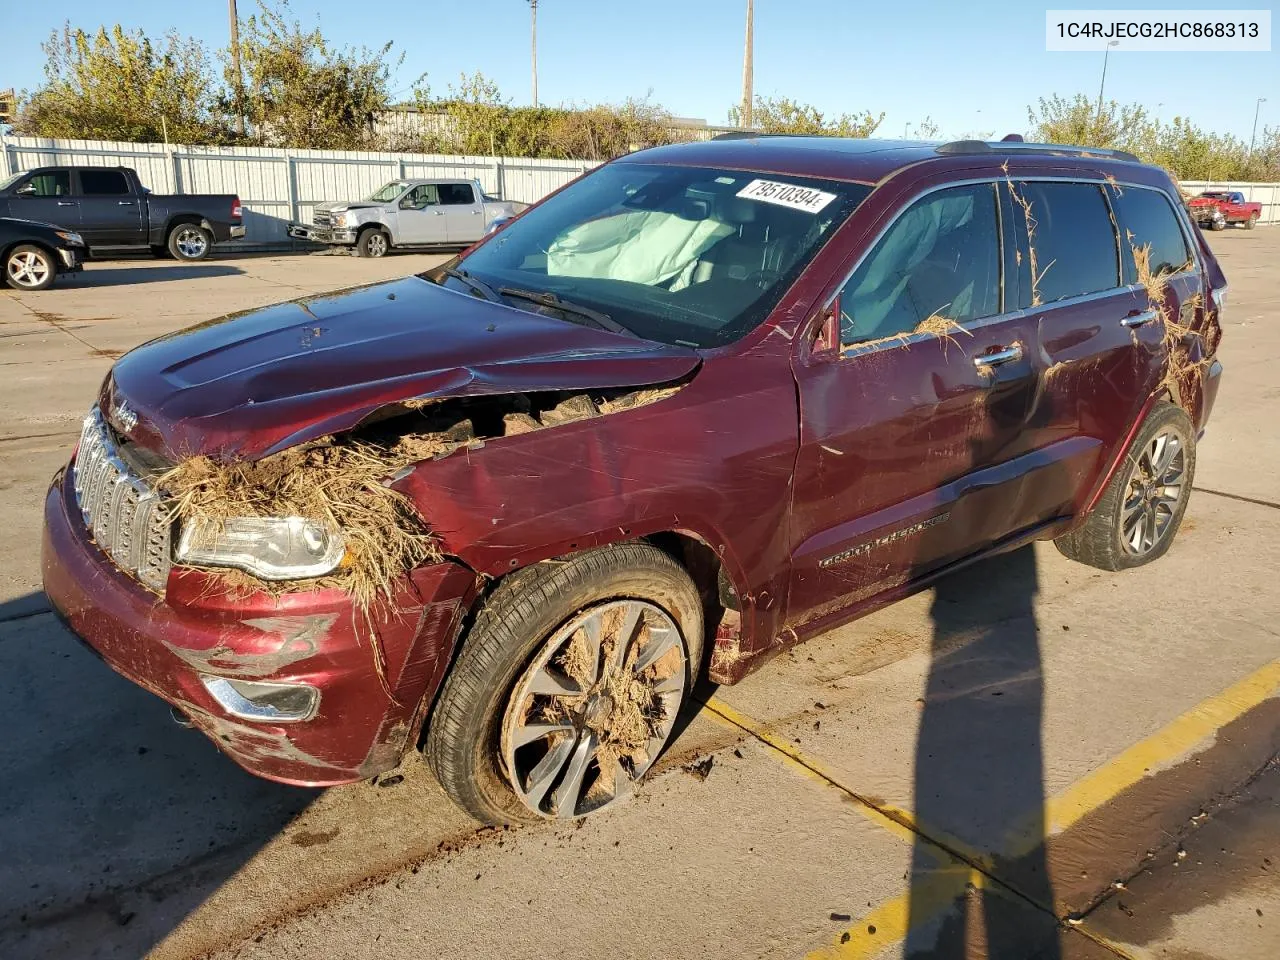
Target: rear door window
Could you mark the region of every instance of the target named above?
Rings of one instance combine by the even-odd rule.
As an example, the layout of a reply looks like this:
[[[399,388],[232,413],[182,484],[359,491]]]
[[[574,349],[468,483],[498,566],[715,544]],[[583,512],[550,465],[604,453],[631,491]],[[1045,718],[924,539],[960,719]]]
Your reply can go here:
[[[1122,232],[1122,257],[1125,284],[1132,284],[1138,282],[1133,250],[1150,246],[1150,268],[1154,274],[1179,272],[1189,263],[1191,255],[1171,203],[1163,191],[1120,186],[1111,189],[1111,198]]]
[[[82,193],[87,196],[125,195],[129,193],[128,183],[124,174],[117,170],[99,169],[80,169],[79,174]]]
[[[472,186],[468,184],[450,183],[438,184],[441,203],[445,205],[468,205],[476,202]]]
[[[995,184],[983,183],[938,190],[916,201],[893,222],[839,293],[842,346],[911,333],[925,320],[936,315],[961,323],[1001,313],[1000,235]]]
[[[1119,284],[1118,238],[1101,188],[1097,184],[1025,181],[1013,183],[1014,203],[1026,212],[1028,239],[1033,255],[1026,259],[1035,274],[1029,289],[1023,293],[1023,307],[1039,305],[1116,288]]]

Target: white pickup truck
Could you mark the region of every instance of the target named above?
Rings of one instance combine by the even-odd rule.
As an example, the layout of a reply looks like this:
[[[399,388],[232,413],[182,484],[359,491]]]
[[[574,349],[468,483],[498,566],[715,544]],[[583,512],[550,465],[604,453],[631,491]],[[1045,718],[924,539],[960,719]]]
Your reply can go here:
[[[509,219],[528,205],[516,202],[499,200],[486,195],[477,179],[397,179],[385,184],[365,199],[357,201],[327,201],[315,206],[312,224],[289,223],[288,233],[291,237],[333,245],[353,246],[358,256],[382,257],[393,247],[466,246],[480,239],[494,222]]]

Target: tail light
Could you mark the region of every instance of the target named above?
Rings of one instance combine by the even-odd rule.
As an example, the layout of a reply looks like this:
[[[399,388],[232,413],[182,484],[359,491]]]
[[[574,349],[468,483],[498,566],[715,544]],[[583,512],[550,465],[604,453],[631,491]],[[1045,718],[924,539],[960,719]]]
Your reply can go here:
[[[238,196],[233,198],[230,215],[231,219],[238,220],[242,218],[242,207],[241,202]]]

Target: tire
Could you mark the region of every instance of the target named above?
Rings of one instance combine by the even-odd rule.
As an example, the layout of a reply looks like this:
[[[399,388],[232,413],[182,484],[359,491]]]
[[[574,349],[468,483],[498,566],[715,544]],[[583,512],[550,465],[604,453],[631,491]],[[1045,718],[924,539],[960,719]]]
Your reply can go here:
[[[11,288],[26,291],[39,291],[47,289],[53,285],[58,271],[56,257],[44,248],[29,244],[21,244],[9,250],[4,259],[4,279]]]
[[[643,777],[669,741],[700,667],[703,642],[703,609],[699,593],[683,568],[667,554],[647,543],[629,542],[535,565],[506,577],[481,605],[433,710],[425,746],[426,757],[445,792],[480,822],[499,824],[585,816],[628,794],[632,782]],[[556,659],[582,638],[584,650],[589,633],[574,626],[594,617],[601,626],[594,664],[599,676],[580,697],[545,696],[531,688],[549,671],[562,679],[575,675],[572,670],[556,673],[565,661]],[[611,741],[617,711],[610,676],[628,683],[664,668],[646,699],[650,726],[630,754]],[[610,639],[631,610],[641,610],[633,642],[622,648],[626,665],[611,674],[608,666],[617,647]],[[561,708],[558,731],[519,745],[520,734],[544,722],[551,705]],[[554,760],[552,754],[565,758],[549,764],[541,799],[535,799],[538,758]],[[638,661],[659,648],[665,651],[651,667],[642,668]],[[570,714],[568,705],[581,701],[581,713]],[[612,779],[601,775],[606,763],[615,770]],[[679,686],[678,696],[657,690]],[[513,763],[518,773],[511,779],[505,772]],[[576,789],[572,787],[575,764],[579,770]],[[528,783],[516,788],[526,770]]]
[[[1257,214],[1252,214],[1244,223],[1243,225],[1245,229],[1250,230],[1254,229],[1257,223],[1259,218]]]
[[[181,223],[173,227],[168,235],[167,248],[172,256],[180,261],[193,262],[205,259],[211,251],[213,239],[209,231],[197,224]]]
[[[1168,552],[1183,519],[1194,480],[1196,454],[1194,426],[1185,411],[1169,402],[1161,402],[1152,410],[1098,502],[1081,526],[1054,541],[1057,547],[1066,557],[1104,570],[1117,571],[1151,563]],[[1158,484],[1150,476],[1150,467],[1164,456],[1171,458]],[[1178,449],[1168,454],[1169,437],[1178,439]],[[1176,485],[1177,497],[1169,503],[1169,490]],[[1156,445],[1161,437],[1166,443],[1162,448]]]
[[[1210,222],[1210,226],[1212,230],[1217,231],[1225,230],[1227,225],[1225,219],[1215,219]]]
[[[372,227],[362,230],[355,247],[357,256],[372,258],[381,258],[389,252],[390,246],[390,239],[387,233],[380,228]]]

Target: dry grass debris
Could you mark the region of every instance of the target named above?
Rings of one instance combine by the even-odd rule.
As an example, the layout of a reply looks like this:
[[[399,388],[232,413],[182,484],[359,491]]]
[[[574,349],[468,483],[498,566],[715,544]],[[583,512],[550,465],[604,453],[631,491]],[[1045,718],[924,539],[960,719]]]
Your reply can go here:
[[[918,334],[933,336],[942,343],[944,354],[950,345],[960,346],[954,335],[960,333],[972,337],[972,333],[955,321],[935,312],[921,321],[911,330],[853,344],[854,348],[869,348],[890,344],[905,345],[911,342],[911,337]]]
[[[1153,272],[1150,263],[1151,245],[1132,246],[1137,280],[1147,294],[1149,308],[1157,314],[1162,323],[1166,368],[1158,389],[1167,389],[1177,403],[1194,416],[1195,412],[1189,409],[1190,398],[1196,395],[1195,389],[1201,373],[1212,361],[1220,334],[1214,335],[1214,328],[1206,326],[1204,332],[1194,326],[1194,319],[1204,303],[1199,292],[1183,303],[1179,315],[1175,317],[1169,307],[1168,290],[1170,275],[1167,271]]]

